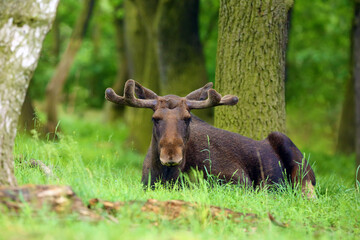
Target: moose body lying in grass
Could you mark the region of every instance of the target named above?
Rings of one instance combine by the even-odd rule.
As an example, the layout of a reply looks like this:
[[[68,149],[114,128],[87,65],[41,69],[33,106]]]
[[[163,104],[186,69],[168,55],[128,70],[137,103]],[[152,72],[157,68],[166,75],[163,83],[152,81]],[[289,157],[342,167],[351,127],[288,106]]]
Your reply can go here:
[[[105,95],[106,99],[114,103],[139,108],[151,108],[154,112],[152,117],[153,129],[151,144],[143,164],[142,175],[142,184],[152,186],[158,181],[163,183],[175,180],[179,177],[180,172],[187,173],[195,169],[215,175],[228,182],[238,183],[257,186],[263,183],[281,183],[287,178],[293,185],[301,183],[303,192],[310,197],[314,197],[315,174],[299,150],[288,137],[281,133],[277,132],[270,133],[267,138],[261,141],[256,141],[238,134],[213,127],[190,113],[191,109],[200,109],[223,105],[235,105],[238,101],[237,96],[227,95],[223,97],[213,89],[211,82],[199,89],[192,92],[185,97],[179,97],[174,95],[158,96],[152,91],[142,86],[133,80],[128,80],[125,85],[123,97],[119,96],[110,88],[106,90]],[[203,150],[208,148],[212,156],[209,162],[209,152]]]

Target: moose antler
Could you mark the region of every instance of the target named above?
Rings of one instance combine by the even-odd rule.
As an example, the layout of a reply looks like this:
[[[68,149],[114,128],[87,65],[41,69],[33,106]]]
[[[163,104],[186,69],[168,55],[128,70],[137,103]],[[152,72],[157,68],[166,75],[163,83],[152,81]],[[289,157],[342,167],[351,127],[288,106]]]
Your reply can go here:
[[[233,95],[227,95],[223,97],[215,90],[210,88],[207,92],[208,98],[205,100],[199,101],[186,99],[188,100],[186,102],[190,110],[191,109],[199,109],[208,108],[220,105],[233,105],[237,104],[239,98]],[[204,88],[207,86],[206,84]]]
[[[149,96],[149,90],[143,87],[138,83],[131,79],[130,79],[125,83],[124,92],[124,96],[120,96],[116,94],[114,90],[110,88],[107,88],[105,92],[105,97],[108,101],[121,105],[127,105],[132,107],[141,108],[149,108],[154,109],[157,103],[157,95],[151,91],[151,98],[149,99],[139,99],[135,97],[135,85],[137,92],[140,91],[142,92],[144,96]]]
[[[196,90],[188,94],[185,98],[188,100],[198,100],[196,101],[205,100],[208,96],[208,90],[212,88],[213,87],[213,83],[211,81],[204,86],[203,87]]]

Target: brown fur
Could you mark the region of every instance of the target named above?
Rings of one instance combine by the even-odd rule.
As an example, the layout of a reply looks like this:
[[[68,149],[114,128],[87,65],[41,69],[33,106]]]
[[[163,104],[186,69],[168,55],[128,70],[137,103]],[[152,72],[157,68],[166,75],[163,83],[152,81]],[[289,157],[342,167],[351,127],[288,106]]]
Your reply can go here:
[[[301,183],[303,190],[310,197],[314,197],[315,174],[299,150],[288,137],[281,133],[277,132],[270,133],[267,138],[261,141],[257,141],[237,134],[213,127],[190,113],[191,109],[197,109],[222,105],[234,105],[239,100],[234,96],[228,95],[223,97],[211,88],[211,84],[192,92],[186,98],[170,95],[161,97],[132,80],[126,82],[124,98],[117,95],[110,89],[106,90],[106,98],[110,101],[135,107],[147,107],[154,110],[153,119],[154,124],[151,144],[143,164],[142,175],[142,184],[153,186],[158,181],[162,183],[175,181],[179,176],[180,172],[187,173],[193,169],[197,169],[204,172],[209,172],[228,182],[257,186],[263,184],[283,183],[286,178],[294,184]],[[204,149],[209,149],[211,156],[207,161],[209,154]],[[130,96],[135,92],[138,97]],[[207,140],[209,137],[209,146]]]
[[[278,132],[273,132],[265,139],[261,141],[256,141],[237,134],[213,127],[205,122],[192,115],[192,120],[190,124],[189,138],[185,147],[184,159],[179,165],[170,167],[162,165],[159,159],[158,145],[157,138],[153,136],[152,141],[144,162],[143,167],[142,181],[144,185],[148,185],[149,175],[150,173],[150,185],[152,185],[157,181],[165,182],[177,179],[180,172],[188,172],[193,168],[203,171],[211,169],[211,173],[224,179],[235,183],[239,183],[259,185],[262,181],[261,169],[263,169],[263,175],[268,183],[279,183],[285,180],[282,172],[286,172],[289,179],[292,183],[299,182],[300,169],[304,172],[303,183],[308,180],[315,186],[315,176],[311,168],[303,157],[301,153],[287,136]],[[206,161],[209,153],[203,149],[209,149],[211,158],[211,167],[209,161]],[[209,138],[210,146],[208,146],[207,135]],[[302,160],[304,168],[301,169]]]

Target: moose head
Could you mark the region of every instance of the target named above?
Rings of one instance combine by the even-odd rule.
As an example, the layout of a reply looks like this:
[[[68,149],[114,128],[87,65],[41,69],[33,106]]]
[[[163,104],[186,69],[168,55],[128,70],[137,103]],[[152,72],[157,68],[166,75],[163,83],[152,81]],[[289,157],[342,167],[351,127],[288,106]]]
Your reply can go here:
[[[238,101],[238,97],[231,95],[227,95],[223,97],[211,87],[214,85],[210,82],[203,87],[192,92],[185,97],[181,97],[174,95],[159,96],[152,91],[142,86],[137,82],[133,80],[128,80],[125,85],[124,90],[124,96],[117,95],[112,88],[106,89],[105,95],[106,99],[114,103],[139,108],[151,108],[154,112],[152,117],[153,125],[153,139],[157,144],[156,148],[158,152],[159,158],[162,165],[170,167],[179,165],[183,161],[185,152],[186,144],[189,138],[190,132],[190,123],[192,119],[190,112],[193,109],[203,109],[221,105],[235,105]]]

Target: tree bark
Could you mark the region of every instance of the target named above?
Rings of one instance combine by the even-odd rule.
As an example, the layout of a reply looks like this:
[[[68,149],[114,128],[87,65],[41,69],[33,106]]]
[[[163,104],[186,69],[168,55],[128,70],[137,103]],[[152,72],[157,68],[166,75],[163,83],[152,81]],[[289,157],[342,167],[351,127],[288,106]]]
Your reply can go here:
[[[59,98],[63,88],[69,72],[75,58],[77,52],[81,46],[83,38],[85,35],[92,13],[93,8],[96,0],[84,0],[84,7],[77,20],[74,28],[68,45],[58,65],[52,78],[48,84],[46,90],[46,104],[47,122],[45,132],[52,134],[56,134],[55,133],[58,122],[57,107],[59,100]]]
[[[16,180],[14,174],[13,149],[18,119],[29,82],[36,67],[44,38],[51,26],[55,16],[58,2],[58,0],[45,0],[41,1],[29,0],[17,0],[7,1],[1,0],[0,3],[0,106],[0,185],[16,185]]]
[[[153,17],[154,11],[156,10],[157,0],[138,0],[140,1],[124,0],[125,14],[124,24],[125,30],[125,45],[128,62],[129,73],[129,77],[138,81],[155,92],[159,92],[159,75],[154,38]],[[151,138],[152,126],[151,118],[152,114],[152,111],[148,109],[136,109],[127,107],[125,113],[125,119],[129,128],[129,140],[131,143],[132,147],[141,152],[145,152],[149,146]]]
[[[198,88],[207,83],[207,79],[202,49],[199,37],[198,22],[198,17],[199,3],[197,0],[189,1],[174,1],[160,0],[156,21],[157,29],[157,46],[159,53],[159,65],[161,81],[161,94],[175,94],[181,96],[185,96],[191,91]]]
[[[353,72],[355,91],[355,113],[356,119],[355,117],[356,127],[356,139],[355,143],[356,155],[356,170],[360,165],[360,0],[355,0],[355,5],[354,9],[355,15],[353,25],[353,39],[352,37],[353,45]],[[360,170],[357,175],[357,180],[360,184]]]
[[[338,132],[337,145],[337,152],[345,154],[351,154],[355,152],[355,139],[356,131],[353,130],[356,129],[355,122],[355,98],[354,79],[352,75],[348,82],[346,87],[345,98],[343,103],[340,123]],[[351,72],[353,71],[351,68]]]
[[[239,103],[234,107],[215,108],[215,126],[256,139],[261,139],[265,137],[272,131],[285,132],[285,97],[284,90],[285,68],[285,57],[287,42],[287,21],[288,11],[291,7],[292,2],[283,0],[266,1],[256,0],[252,1],[242,0],[221,0],[220,4],[217,64],[215,81],[217,90],[223,94],[233,94],[239,96]]]
[[[208,80],[205,65],[205,61],[199,37],[198,17],[199,9],[199,0],[185,1],[176,1],[160,0],[157,12],[155,23],[157,34],[157,46],[159,59],[158,60],[159,64],[161,87],[161,95],[174,94],[181,96],[185,96],[190,92],[206,84]],[[209,120],[212,116],[210,108],[206,110],[192,111],[197,115],[205,120]]]
[[[198,1],[152,0],[125,0],[125,40],[129,69],[129,76],[160,95],[175,94],[184,96],[193,90],[200,87],[206,83],[207,79],[205,68],[205,63],[199,38],[198,27]],[[147,109],[135,109],[127,108],[125,116],[129,127],[130,135],[136,149],[144,152],[149,146],[152,128],[151,118],[152,112]],[[205,116],[209,111],[203,110],[199,115]]]
[[[59,19],[55,19],[53,25],[52,29],[53,45],[52,52],[54,55],[56,59],[56,63],[59,59],[60,51],[61,47],[61,43],[60,26]]]
[[[26,94],[23,105],[22,104],[21,112],[19,120],[19,130],[21,131],[28,132],[28,133],[32,130],[36,128],[35,124],[37,124],[36,119],[36,115],[35,110],[32,104],[32,100],[30,94],[29,89],[28,87]]]

